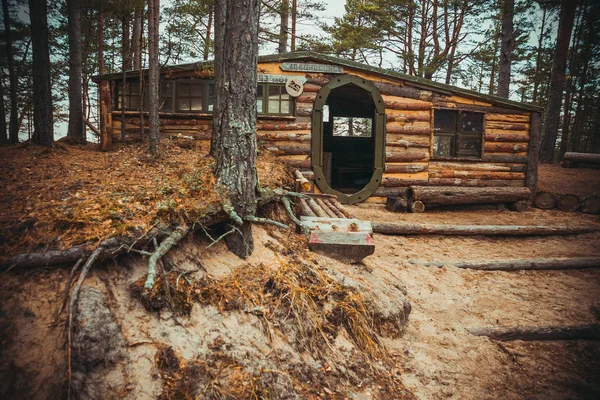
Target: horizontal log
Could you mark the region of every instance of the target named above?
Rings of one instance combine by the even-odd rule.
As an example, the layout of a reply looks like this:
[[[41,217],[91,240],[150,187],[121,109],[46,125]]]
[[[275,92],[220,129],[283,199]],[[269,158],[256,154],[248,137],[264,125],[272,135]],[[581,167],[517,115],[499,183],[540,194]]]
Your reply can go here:
[[[288,133],[280,132],[274,133],[262,132],[258,131],[257,134],[257,140],[262,141],[289,141],[306,142],[310,142],[311,138],[311,134],[307,133],[294,133],[292,132]]]
[[[452,178],[475,179],[509,180],[525,180],[525,172],[513,172],[491,171],[468,171],[446,170],[434,170],[430,169],[430,178]]]
[[[417,126],[404,124],[392,123],[388,123],[386,126],[386,132],[390,134],[400,134],[415,135],[428,136],[432,133],[430,126]]]
[[[486,130],[490,129],[506,131],[529,131],[530,127],[529,123],[519,123],[521,124],[493,121],[486,121],[485,128]]]
[[[311,165],[311,161],[310,159],[302,160],[286,159],[282,159],[280,158],[281,161],[290,166],[296,168],[301,168],[299,169],[305,168],[309,168]]]
[[[545,192],[538,192],[535,197],[533,203],[537,208],[548,210],[556,208],[556,198],[553,193]]]
[[[508,155],[488,154],[484,154],[482,158],[483,161],[489,162],[512,163],[528,163],[528,156],[512,155]]]
[[[295,115],[303,117],[307,117],[312,115],[313,108],[311,107],[297,107],[296,110]],[[302,103],[305,104],[307,103]]]
[[[453,169],[461,171],[486,171],[509,172],[524,172],[526,169],[526,165],[521,164],[497,163],[476,163],[456,162],[434,161],[429,162],[430,170],[448,170]]]
[[[403,139],[397,140],[392,141],[388,139],[386,142],[386,146],[389,146],[390,148],[386,150],[393,151],[393,147],[399,147],[407,149],[409,148],[424,149],[430,149],[430,144],[429,140],[407,140]]]
[[[429,177],[429,185],[446,186],[454,186],[477,187],[522,187],[525,185],[524,180],[498,180],[476,179],[445,178],[435,178]]]
[[[311,150],[310,146],[273,146],[265,145],[264,148],[269,151],[275,154],[280,155],[309,155]]]
[[[422,201],[426,206],[435,205],[462,204],[478,204],[499,203],[514,202],[522,200],[528,200],[531,195],[529,188],[522,187],[518,188],[497,188],[493,187],[483,188],[455,188],[435,186],[412,186],[409,190],[409,198]]]
[[[557,201],[557,206],[560,210],[568,212],[573,212],[579,209],[581,205],[581,199],[577,196],[573,194],[566,194],[559,197]]]
[[[594,164],[600,164],[600,154],[592,153],[584,153],[570,152],[566,152],[564,155],[563,160],[568,161],[579,163]]]
[[[418,112],[410,114],[406,113],[398,114],[386,113],[386,120],[388,123],[395,122],[405,123],[420,122],[431,122],[431,117],[429,112]]]
[[[403,152],[386,152],[386,162],[401,162],[422,161],[427,161],[429,158],[429,152],[419,151],[405,151]]]
[[[395,84],[380,82],[374,82],[374,85],[377,87],[381,94],[407,98],[425,101],[431,101],[433,97],[433,93],[427,90]]]
[[[303,92],[318,92],[322,87],[322,85],[318,85],[314,83],[308,83],[308,82],[304,84],[303,88]]]
[[[386,222],[372,221],[371,224],[375,233],[394,235],[419,235],[424,234],[445,235],[468,236],[480,235],[493,236],[539,236],[562,235],[570,235],[594,232],[600,231],[600,227],[594,225],[576,226],[521,226],[499,225],[454,225],[432,224],[417,224]]]
[[[548,340],[600,340],[600,325],[591,325],[565,326],[524,327],[510,327],[502,326],[490,327],[470,328],[469,331],[473,336],[484,336],[494,340],[504,341],[523,340],[533,341]]]
[[[520,142],[529,143],[529,135],[516,134],[492,133],[485,133],[485,140],[488,142]]]
[[[316,97],[316,93],[312,92],[308,92],[296,97],[296,102],[299,103],[312,103],[315,101]]]
[[[384,103],[386,108],[390,109],[401,110],[411,110],[415,111],[420,110],[429,110],[433,107],[431,103],[419,102],[407,102],[403,101],[385,100]]]
[[[408,211],[408,200],[399,196],[397,197],[387,197],[385,208],[388,211],[398,213],[404,213]]]
[[[387,163],[385,166],[385,173],[415,173],[428,171],[428,165],[412,164],[393,164]]]
[[[408,186],[386,187],[382,186],[379,186],[372,195],[374,197],[396,197],[400,196],[405,195],[406,191],[408,188]]]
[[[428,180],[418,179],[403,179],[395,177],[388,177],[384,176],[382,179],[382,187],[406,187],[418,185],[419,186],[423,186],[428,184]]]
[[[311,128],[310,123],[297,123],[293,122],[285,123],[286,122],[279,123],[257,122],[256,127],[257,131],[279,131],[310,130]]]
[[[504,143],[486,142],[484,146],[484,151],[487,153],[499,153],[497,152],[506,153],[517,153],[524,152],[528,151],[528,143]]]
[[[529,112],[518,112],[514,110],[507,109],[503,109],[503,112],[496,112],[492,107],[487,110],[489,110],[485,117],[486,122],[495,121],[503,122],[522,123],[529,123],[530,119]]]

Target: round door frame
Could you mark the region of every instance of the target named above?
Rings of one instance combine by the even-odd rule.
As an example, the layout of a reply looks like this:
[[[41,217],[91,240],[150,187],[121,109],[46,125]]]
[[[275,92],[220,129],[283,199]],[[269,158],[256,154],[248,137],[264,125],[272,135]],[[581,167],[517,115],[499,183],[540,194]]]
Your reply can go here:
[[[361,202],[371,196],[380,185],[385,167],[385,133],[386,121],[384,101],[379,91],[372,82],[364,78],[346,74],[332,79],[324,86],[319,91],[313,106],[311,130],[311,163],[317,186],[323,193],[336,195],[340,202],[346,204]],[[350,195],[338,191],[330,187],[323,173],[323,108],[331,90],[348,84],[353,84],[365,90],[371,94],[375,107],[374,123],[375,127],[374,131],[375,137],[374,172],[368,184],[359,191]]]

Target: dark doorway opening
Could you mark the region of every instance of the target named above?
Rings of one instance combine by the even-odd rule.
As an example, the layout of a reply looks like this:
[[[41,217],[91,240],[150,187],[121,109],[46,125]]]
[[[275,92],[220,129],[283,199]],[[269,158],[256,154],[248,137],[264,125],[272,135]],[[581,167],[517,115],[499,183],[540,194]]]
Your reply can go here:
[[[329,186],[341,193],[354,193],[368,185],[373,175],[375,168],[375,105],[370,92],[354,84],[348,84],[336,88],[331,91],[323,108],[323,172]]]

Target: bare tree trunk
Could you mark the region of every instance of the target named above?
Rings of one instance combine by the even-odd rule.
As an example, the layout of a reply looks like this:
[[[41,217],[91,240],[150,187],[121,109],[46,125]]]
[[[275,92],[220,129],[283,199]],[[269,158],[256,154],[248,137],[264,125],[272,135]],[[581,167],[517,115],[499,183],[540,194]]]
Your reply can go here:
[[[558,132],[558,128],[560,117],[560,110],[565,79],[566,64],[572,28],[573,27],[577,3],[571,0],[564,0],[561,7],[556,49],[554,56],[551,76],[550,93],[546,110],[542,133],[542,142],[540,158],[541,161],[551,162],[554,158],[554,153]]]
[[[297,9],[297,0],[292,0],[292,4],[291,17],[292,18],[291,25],[291,44],[290,51],[293,51],[292,52],[296,50],[296,35]]]
[[[7,130],[6,117],[4,97],[4,84],[3,79],[0,83],[0,145],[4,145],[8,143],[8,137]]]
[[[138,8],[134,12],[134,18],[132,32],[132,38],[131,43],[133,50],[133,70],[137,70],[141,69],[142,50],[141,41],[143,25],[143,4]]]
[[[139,21],[139,28],[140,32],[136,46],[139,50],[136,58],[137,62],[138,75],[138,79],[140,98],[140,119],[139,123],[140,137],[140,141],[143,142],[144,140],[144,112],[145,106],[144,97],[144,83],[143,60],[143,37],[144,15],[144,7],[143,3],[138,11]]]
[[[489,94],[494,94],[495,84],[496,71],[497,67],[496,56],[498,52],[499,46],[499,37],[500,27],[497,23],[495,29],[494,41],[492,63],[490,75],[489,90]]]
[[[498,81],[497,96],[509,99],[509,94],[510,80],[512,53],[514,42],[513,18],[514,14],[514,0],[504,0],[503,6],[502,17],[501,47],[498,74]]]
[[[104,74],[105,63],[104,60],[104,15],[102,12],[98,12],[97,18],[98,40],[98,74]]]
[[[257,80],[259,8],[260,0],[217,0],[215,16],[215,105],[213,113],[213,133],[211,149],[216,159],[215,175],[219,184],[226,188],[228,197],[236,213],[242,217],[253,216],[256,211],[258,182],[256,168],[257,149],[256,134],[256,103],[255,96]],[[247,221],[238,226],[235,232],[226,236],[226,243],[231,252],[243,258],[250,256],[253,251],[253,240],[251,226]],[[248,38],[242,41],[239,37]],[[229,86],[228,82],[236,82]]]
[[[10,100],[9,138],[8,139],[10,143],[18,143],[18,100],[17,102],[18,81],[15,68],[13,56],[12,36],[11,25],[11,19],[8,4],[8,0],[2,0],[2,4],[5,32],[6,55],[8,68],[10,87],[9,86]]]
[[[278,53],[286,53],[287,51],[288,32],[289,18],[289,0],[282,0],[281,4],[280,17],[280,28],[278,44]]]
[[[209,8],[207,27],[205,40],[204,47],[203,58],[204,60],[208,60],[210,53],[210,49],[211,37],[213,21],[214,13],[214,5]]]
[[[544,33],[546,18],[547,11],[546,7],[543,7],[543,12],[537,50],[536,59],[536,64],[534,78],[534,86],[532,98],[532,104],[537,102],[538,91],[540,80],[540,70],[541,66],[542,50]]]
[[[151,154],[157,155],[160,137],[159,126],[159,81],[160,77],[159,64],[159,45],[158,38],[159,34],[160,0],[148,0],[148,39],[149,69],[148,92],[150,149]]]
[[[67,136],[82,144],[86,143],[85,131],[83,124],[83,96],[82,73],[82,50],[81,27],[81,7],[80,0],[67,0],[68,18],[69,58],[69,119]]]
[[[49,45],[47,17],[47,7],[46,0],[29,0],[29,6],[31,25],[33,67],[33,112],[34,130],[32,139],[34,144],[51,147],[54,141],[53,126],[53,112],[51,82],[51,66],[49,54]]]

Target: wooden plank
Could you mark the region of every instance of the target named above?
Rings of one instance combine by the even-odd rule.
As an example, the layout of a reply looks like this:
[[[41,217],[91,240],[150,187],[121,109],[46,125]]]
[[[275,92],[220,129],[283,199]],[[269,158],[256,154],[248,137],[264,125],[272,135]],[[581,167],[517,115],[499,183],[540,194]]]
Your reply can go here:
[[[525,173],[521,172],[512,172],[490,171],[468,171],[446,170],[429,170],[429,178],[452,178],[475,179],[509,180],[525,180]]]
[[[529,142],[530,138],[528,134],[518,133],[493,133],[486,131],[485,138],[486,142]]]
[[[312,230],[316,230],[316,229],[327,232],[363,232],[372,233],[371,223],[368,221],[362,221],[357,219],[320,217],[311,217],[301,216],[300,220]]]
[[[505,225],[460,225],[426,224],[398,223],[387,222],[371,221],[372,228],[374,233],[388,234],[393,235],[419,235],[423,234],[442,235],[471,236],[477,235],[496,236],[539,236],[562,235],[570,235],[594,232],[600,231],[600,227],[594,225],[574,226],[527,226]]]
[[[513,188],[508,187],[504,188],[490,187],[453,187],[431,186],[411,186],[408,193],[410,199],[422,201],[426,206],[435,205],[460,204],[474,204],[503,203],[514,202],[524,200],[529,200],[531,195],[529,189],[525,187]]]
[[[527,152],[529,147],[527,143],[516,143],[512,142],[506,143],[486,142],[484,145],[484,151],[487,153],[514,153]]]
[[[431,133],[431,128],[429,124],[425,122],[417,122],[409,124],[402,123],[398,122],[390,122],[386,124],[386,132],[392,134],[405,134],[425,136],[429,136]]]
[[[425,161],[429,160],[429,152],[422,151],[410,150],[400,151],[400,148],[395,148],[393,152],[386,152],[386,162],[402,162],[421,161]]]
[[[415,173],[428,171],[429,167],[428,164],[408,163],[386,163],[385,168],[385,173]]]
[[[448,186],[482,187],[521,187],[525,185],[525,180],[498,180],[476,179],[445,178],[433,178],[429,177],[429,185]]]
[[[521,114],[517,113],[513,114],[495,113],[488,113],[485,117],[486,122],[498,122],[521,123],[530,123],[530,118],[528,113]]]
[[[454,169],[462,171],[495,171],[516,172],[520,172],[524,171],[525,164],[494,163],[480,163],[476,162],[472,163],[450,162],[444,161],[430,161],[429,168],[431,171],[438,170],[447,170]]]

